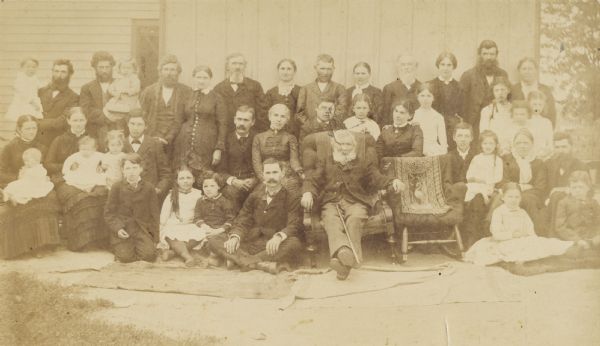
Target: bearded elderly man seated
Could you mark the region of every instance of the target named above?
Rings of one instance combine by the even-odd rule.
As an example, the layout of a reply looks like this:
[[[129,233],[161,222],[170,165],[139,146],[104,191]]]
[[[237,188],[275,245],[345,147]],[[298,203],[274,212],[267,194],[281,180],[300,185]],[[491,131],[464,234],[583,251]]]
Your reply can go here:
[[[331,133],[331,152],[324,158],[317,158],[315,168],[308,173],[303,185],[303,193],[301,204],[307,210],[312,209],[315,198],[319,201],[321,208],[321,218],[328,240],[331,258],[330,263],[331,268],[336,271],[338,280],[346,280],[352,267],[357,267],[362,261],[361,239],[363,226],[369,215],[369,211],[377,200],[371,192],[391,187],[397,193],[403,190],[406,186],[398,179],[392,179],[379,173],[376,155],[357,156],[357,143],[355,135],[347,130],[339,130]]]

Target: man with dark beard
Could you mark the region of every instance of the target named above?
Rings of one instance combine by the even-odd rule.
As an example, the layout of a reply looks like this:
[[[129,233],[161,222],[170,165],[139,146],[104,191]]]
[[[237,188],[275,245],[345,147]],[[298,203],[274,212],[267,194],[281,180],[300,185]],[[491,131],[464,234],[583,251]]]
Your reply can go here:
[[[43,119],[38,121],[38,126],[39,130],[38,135],[39,141],[48,147],[53,140],[67,128],[66,115],[69,109],[78,105],[79,97],[73,90],[69,88],[70,78],[74,71],[72,63],[68,60],[64,59],[59,59],[53,62],[52,73],[52,79],[49,84],[38,91],[38,95],[41,101],[43,112]]]
[[[227,106],[228,132],[234,131],[233,119],[238,108],[243,105],[251,107],[255,110],[255,130],[259,133],[269,128],[269,123],[266,114],[266,97],[259,82],[245,76],[245,72],[247,64],[245,57],[239,53],[230,54],[226,59],[226,79],[215,86],[214,91],[220,94],[223,98]]]
[[[306,210],[312,210],[315,198],[321,209],[321,222],[327,234],[331,259],[330,267],[337,272],[337,280],[344,280],[348,277],[351,268],[359,266],[362,261],[362,253],[361,242],[363,226],[368,217],[370,209],[374,207],[376,201],[373,192],[381,189],[392,188],[394,192],[399,192],[406,187],[399,179],[393,179],[381,174],[378,168],[377,155],[364,148],[368,144],[362,143],[363,150],[357,148],[359,141],[363,142],[368,140],[364,134],[355,134],[347,130],[339,130],[332,132],[330,137],[331,153],[323,149],[324,157],[317,157],[315,168],[307,173],[307,177],[304,181],[301,205]],[[306,144],[321,134],[311,134],[304,140]]]
[[[93,54],[91,61],[91,66],[95,71],[96,79],[85,84],[81,87],[80,101],[80,105],[88,121],[88,126],[91,133],[98,137],[100,145],[104,145],[104,140],[108,130],[119,129],[123,130],[125,127],[125,121],[113,121],[104,114],[103,109],[110,98],[108,89],[113,80],[113,68],[115,64],[115,59],[111,54],[105,51],[98,51]]]
[[[478,57],[476,66],[464,72],[460,80],[460,84],[463,91],[464,99],[463,108],[464,106],[464,120],[473,126],[474,141],[476,142],[479,135],[479,127],[481,110],[493,101],[493,94],[491,86],[496,78],[501,77],[508,79],[507,72],[498,67],[498,57],[499,51],[496,43],[491,40],[483,40],[479,46],[478,51]]]
[[[146,134],[159,140],[169,153],[174,139],[179,132],[184,120],[185,107],[186,103],[192,94],[192,88],[178,82],[179,77],[182,71],[182,66],[175,55],[167,55],[160,60],[158,68],[159,76],[159,81],[149,86],[141,93],[140,101],[147,127]]]

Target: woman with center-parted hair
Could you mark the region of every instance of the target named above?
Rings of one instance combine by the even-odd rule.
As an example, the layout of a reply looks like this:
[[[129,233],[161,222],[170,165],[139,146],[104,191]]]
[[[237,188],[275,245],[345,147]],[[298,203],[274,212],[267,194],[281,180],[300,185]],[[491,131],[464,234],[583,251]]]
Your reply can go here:
[[[252,161],[254,170],[257,177],[263,177],[263,162],[269,158],[273,158],[281,162],[285,174],[283,184],[287,191],[293,194],[299,194],[301,187],[301,181],[304,177],[304,172],[299,160],[299,149],[297,138],[284,130],[285,124],[290,120],[290,110],[284,104],[276,104],[269,110],[268,114],[270,122],[270,129],[255,136],[253,140],[252,151]]]
[[[418,157],[423,156],[423,134],[421,128],[416,124],[411,124],[410,121],[414,113],[413,103],[409,99],[393,102],[392,109],[392,117],[393,125],[385,125],[376,143],[376,149],[379,160],[385,157]]]
[[[197,66],[192,73],[194,93],[185,105],[185,121],[174,142],[174,149],[171,166],[175,169],[184,165],[191,168],[197,181],[204,172],[215,171],[217,166],[220,162],[225,146],[225,140],[228,128],[227,109],[222,97],[211,88],[212,70],[206,66]]]
[[[4,204],[0,203],[0,258],[13,258],[31,251],[36,251],[45,247],[58,245],[60,241],[58,230],[58,217],[59,207],[55,192],[51,191],[45,195],[37,198],[19,198],[4,193],[4,200],[9,203]],[[20,178],[24,173],[24,163],[23,154],[26,150],[33,149],[39,150],[43,156],[46,152],[46,147],[37,140],[38,128],[35,117],[28,115],[23,115],[17,118],[16,137],[4,146],[0,155],[0,187],[4,188],[10,183]]]
[[[353,68],[353,75],[354,85],[346,90],[348,100],[347,104],[350,105],[355,96],[359,94],[367,94],[370,100],[370,105],[369,117],[381,125],[382,110],[383,106],[383,95],[382,90],[372,85],[370,80],[371,76],[371,66],[366,62],[357,62]]]
[[[286,130],[296,137],[298,137],[300,129],[300,124],[296,121],[294,112],[296,108],[300,90],[300,86],[294,83],[294,78],[297,70],[297,66],[294,60],[288,58],[284,58],[277,63],[278,80],[277,85],[270,89],[266,93],[266,105],[267,109],[278,103],[285,104],[290,109],[292,113],[290,121],[286,125]]]
[[[88,135],[86,129],[87,119],[80,107],[76,107],[71,109],[67,117],[68,130],[53,141],[47,156],[46,163],[47,168],[55,187],[64,217],[64,224],[61,230],[61,235],[67,240],[67,248],[73,251],[77,251],[95,247],[104,247],[107,236],[106,229],[103,218],[103,209],[108,193],[107,186],[95,185],[88,191],[65,183],[62,172],[65,161],[73,154],[79,151],[79,141]],[[66,168],[70,170],[71,166]]]
[[[450,52],[442,52],[436,59],[435,63],[439,73],[437,77],[428,82],[431,87],[431,91],[434,97],[432,107],[444,117],[447,135],[447,138],[452,138],[455,126],[462,121],[463,111],[463,99],[464,97],[462,88],[457,80],[453,78],[453,73],[457,67],[458,63],[455,55]],[[448,140],[449,150],[455,149],[456,145],[453,140]]]

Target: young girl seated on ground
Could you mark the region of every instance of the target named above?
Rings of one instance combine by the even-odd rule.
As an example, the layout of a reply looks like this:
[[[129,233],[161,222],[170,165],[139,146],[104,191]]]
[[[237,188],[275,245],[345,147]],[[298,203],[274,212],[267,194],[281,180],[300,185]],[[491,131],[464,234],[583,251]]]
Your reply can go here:
[[[484,130],[479,136],[481,153],[476,155],[472,160],[466,173],[467,185],[467,192],[465,198],[465,202],[472,200],[478,194],[482,195],[486,204],[488,203],[490,198],[494,191],[495,185],[501,181],[503,177],[503,160],[498,156],[499,146],[498,138],[495,133],[489,130]]]
[[[418,87],[417,99],[419,103],[419,107],[415,112],[411,124],[418,124],[423,132],[423,155],[426,156],[446,155],[448,145],[445,126],[445,121],[442,115],[432,108],[433,96],[430,85],[427,82]]]
[[[535,90],[530,92],[527,98],[529,105],[531,114],[530,123],[530,129],[534,137],[534,141],[536,149],[536,156],[543,160],[549,159],[552,154],[553,146],[553,131],[552,122],[546,117],[543,114],[546,104],[546,97],[544,93],[540,91]]]
[[[194,221],[205,233],[207,237],[209,237],[228,231],[235,216],[233,205],[230,201],[219,192],[219,186],[216,177],[212,176],[203,180],[202,187],[204,194],[202,198],[197,201],[194,214]]]
[[[112,96],[105,106],[105,113],[111,121],[116,121],[121,120],[133,109],[141,108],[138,98],[140,91],[140,81],[137,75],[137,65],[134,59],[130,59],[119,62],[117,69],[121,77],[114,80],[111,84],[108,90],[109,94]]]
[[[102,159],[102,167],[105,172],[106,178],[106,184],[109,189],[115,183],[122,180],[121,162],[125,155],[123,151],[124,142],[125,140],[123,132],[119,130],[112,130],[107,133],[107,143],[108,151]]]
[[[159,247],[164,250],[161,255],[162,261],[168,261],[176,255],[180,256],[184,261],[187,266],[194,266],[197,262],[190,252],[191,249],[197,246],[205,239],[206,235],[204,231],[194,223],[195,209],[198,200],[202,198],[202,193],[200,190],[193,188],[194,181],[194,177],[190,169],[186,167],[182,167],[177,171],[176,180],[171,191],[164,201],[160,215],[160,242]]]
[[[480,240],[473,245],[465,255],[465,260],[479,265],[490,265],[504,262],[521,264],[527,261],[531,261],[552,256],[562,255],[573,245],[573,241],[564,241],[559,239],[539,237],[535,235],[533,223],[526,211],[519,207],[521,199],[521,189],[517,183],[506,183],[502,189],[502,196],[503,204],[494,210],[490,228],[492,236]]]
[[[14,84],[14,96],[5,116],[5,119],[15,121],[20,115],[31,115],[38,119],[42,119],[42,107],[40,99],[38,96],[38,89],[42,87],[43,85],[36,75],[38,65],[38,61],[32,58],[25,58],[20,65],[21,70],[17,74]]]
[[[369,133],[376,141],[380,134],[380,129],[378,123],[368,117],[371,107],[371,102],[370,98],[367,94],[361,93],[354,96],[352,100],[353,106],[352,110],[354,115],[346,119],[344,122],[345,127],[352,132],[365,133]]]
[[[42,166],[41,161],[42,154],[40,150],[36,148],[29,148],[24,151],[22,155],[24,165],[20,170],[18,179],[8,184],[4,191],[4,201],[10,200],[23,202],[18,204],[24,204],[34,198],[39,198],[47,196],[55,185],[50,181],[47,175],[47,170]]]
[[[95,138],[88,136],[83,136],[78,142],[79,151],[73,154],[64,161],[62,173],[66,184],[73,186],[81,190],[89,192],[96,186],[106,186],[106,177],[103,170],[102,165],[103,154],[97,151],[97,144]]]
[[[558,202],[556,213],[556,222],[555,231],[557,236],[561,239],[575,241],[580,250],[587,252],[587,250],[595,249],[600,258],[600,224],[600,205],[593,197],[593,193],[591,179],[589,173],[584,171],[574,171],[569,178],[569,195]]]

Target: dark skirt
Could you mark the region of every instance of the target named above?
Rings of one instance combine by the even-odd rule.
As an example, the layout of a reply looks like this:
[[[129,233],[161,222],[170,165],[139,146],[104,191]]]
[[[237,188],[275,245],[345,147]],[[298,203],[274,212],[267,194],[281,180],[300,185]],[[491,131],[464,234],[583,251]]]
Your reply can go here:
[[[67,248],[72,251],[79,250],[88,244],[93,243],[106,242],[108,235],[107,227],[104,220],[104,206],[106,202],[108,191],[106,187],[100,186],[96,186],[91,192],[87,192],[66,184],[62,184],[57,189],[58,198],[61,203],[64,218],[64,222],[61,232],[61,236],[67,241]]]
[[[183,125],[179,133],[174,142],[173,161],[172,159],[173,168],[177,169],[182,163],[196,170],[210,170],[212,165],[213,152],[217,143],[218,133],[217,123],[212,115],[204,114],[198,114]]]
[[[60,244],[58,221],[59,205],[55,192],[52,191],[45,197],[33,199],[26,204],[14,206],[8,203],[0,205],[0,257],[7,259],[15,257],[46,246],[56,245]]]

